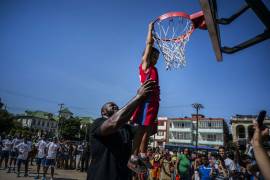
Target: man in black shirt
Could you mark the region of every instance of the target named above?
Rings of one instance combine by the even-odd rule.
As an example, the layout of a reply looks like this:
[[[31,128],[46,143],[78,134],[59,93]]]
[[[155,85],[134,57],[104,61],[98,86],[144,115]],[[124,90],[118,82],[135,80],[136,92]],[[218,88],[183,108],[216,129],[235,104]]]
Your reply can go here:
[[[90,142],[91,160],[87,175],[87,180],[130,180],[132,177],[131,172],[127,166],[128,161],[131,154],[133,134],[134,134],[133,127],[127,124],[126,124],[130,119],[136,107],[145,101],[147,97],[151,94],[156,85],[155,81],[147,80],[138,90],[136,96],[129,101],[124,107],[119,110],[118,106],[114,102],[109,102],[102,106],[101,113],[102,117],[95,120],[91,127],[90,134]]]

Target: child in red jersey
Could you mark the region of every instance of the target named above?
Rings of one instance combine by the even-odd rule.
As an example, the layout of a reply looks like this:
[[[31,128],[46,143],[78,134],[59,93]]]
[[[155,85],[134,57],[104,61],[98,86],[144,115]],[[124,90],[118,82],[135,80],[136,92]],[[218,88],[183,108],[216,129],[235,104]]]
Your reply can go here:
[[[139,124],[139,129],[135,136],[133,147],[133,153],[128,163],[128,167],[134,171],[139,172],[142,170],[138,164],[139,160],[145,164],[148,168],[150,164],[146,157],[147,147],[150,135],[152,135],[153,131],[157,129],[157,116],[159,108],[160,94],[159,83],[158,72],[155,66],[158,60],[159,56],[159,51],[153,47],[154,41],[152,34],[154,24],[152,21],[149,25],[146,46],[142,57],[142,61],[139,67],[140,81],[142,85],[148,79],[154,80],[157,84],[156,87],[153,91],[152,94],[146,102],[137,107],[132,117],[133,123]]]

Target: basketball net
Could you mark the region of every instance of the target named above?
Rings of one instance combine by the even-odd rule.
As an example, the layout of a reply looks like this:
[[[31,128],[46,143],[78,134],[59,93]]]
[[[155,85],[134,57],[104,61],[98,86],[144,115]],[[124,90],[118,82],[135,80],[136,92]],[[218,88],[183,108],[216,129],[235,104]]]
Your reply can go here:
[[[166,68],[168,70],[179,68],[182,68],[186,66],[185,54],[185,50],[186,44],[189,40],[190,36],[194,30],[193,22],[189,19],[181,17],[177,16],[179,17],[171,17],[161,21],[157,21],[155,24],[153,33],[153,37],[160,49],[163,55],[165,60]]]

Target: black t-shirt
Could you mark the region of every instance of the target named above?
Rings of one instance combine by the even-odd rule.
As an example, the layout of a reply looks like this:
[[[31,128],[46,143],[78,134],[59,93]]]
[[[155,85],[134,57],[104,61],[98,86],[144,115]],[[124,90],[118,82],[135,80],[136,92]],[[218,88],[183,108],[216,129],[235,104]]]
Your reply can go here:
[[[132,141],[135,128],[129,125],[125,125],[116,132],[112,134],[105,136],[100,136],[100,126],[108,119],[102,118],[98,118],[100,119],[96,119],[92,125],[90,132],[90,144],[91,162],[88,171],[87,176],[87,180],[127,180],[131,179],[131,171],[128,169],[127,164],[131,154],[132,145]]]

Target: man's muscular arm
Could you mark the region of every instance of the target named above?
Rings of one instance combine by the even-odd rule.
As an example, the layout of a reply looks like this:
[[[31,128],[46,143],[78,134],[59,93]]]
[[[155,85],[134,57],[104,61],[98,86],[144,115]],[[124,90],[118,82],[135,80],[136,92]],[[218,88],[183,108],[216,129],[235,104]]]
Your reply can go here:
[[[145,100],[146,100],[146,98],[153,90],[156,85],[156,83],[155,82],[151,80],[147,80],[139,89],[137,92],[136,96],[129,101],[125,106],[115,113],[107,120],[101,125],[100,130],[100,135],[104,136],[109,135],[115,132],[116,131],[128,121],[129,121],[133,113],[138,105]]]

